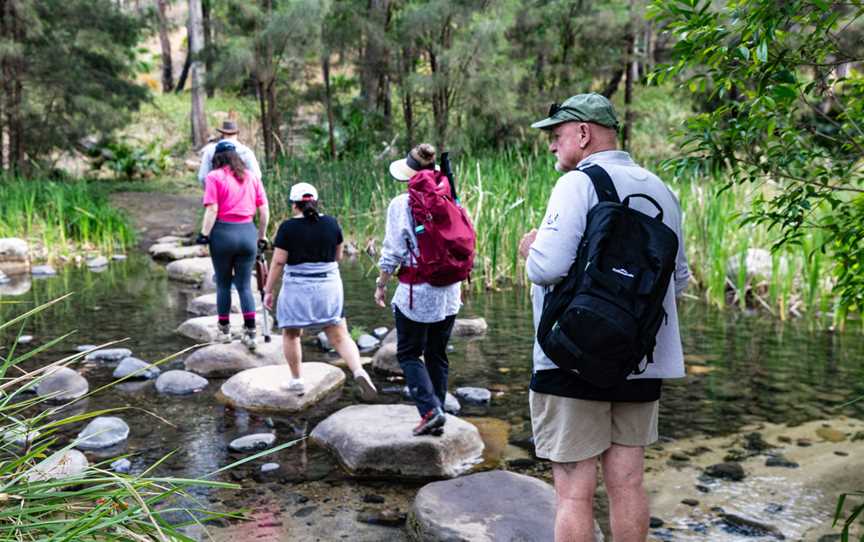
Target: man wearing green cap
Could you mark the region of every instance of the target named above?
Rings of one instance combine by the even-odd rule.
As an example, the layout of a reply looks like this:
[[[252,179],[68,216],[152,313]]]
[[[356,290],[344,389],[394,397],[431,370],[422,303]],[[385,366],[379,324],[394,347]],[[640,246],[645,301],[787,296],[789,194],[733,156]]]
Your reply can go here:
[[[660,179],[635,163],[627,152],[617,150],[618,120],[610,100],[596,93],[574,95],[562,104],[553,104],[546,118],[531,125],[551,134],[549,149],[556,157],[555,169],[564,174],[558,180],[552,192],[542,224],[524,236],[519,247],[532,287],[535,331],[539,322],[546,293],[567,275],[577,255],[589,210],[600,201],[592,180],[580,169],[598,165],[608,174],[621,200],[632,194],[648,194],[663,208],[662,221],[677,234],[679,245],[674,274],[662,303],[668,317],[657,334],[653,360],[641,375],[632,374],[624,383],[612,388],[597,388],[570,371],[560,368],[547,357],[535,339],[529,401],[537,457],[551,460],[557,499],[555,541],[584,542],[594,541],[593,499],[596,486],[596,469],[599,461],[609,499],[610,525],[615,542],[641,542],[647,538],[649,519],[648,503],[643,483],[644,447],[658,439],[657,420],[662,379],[685,376],[675,299],[685,289],[689,276],[681,230],[681,212],[677,199]],[[648,214],[651,204],[639,199],[629,205]]]

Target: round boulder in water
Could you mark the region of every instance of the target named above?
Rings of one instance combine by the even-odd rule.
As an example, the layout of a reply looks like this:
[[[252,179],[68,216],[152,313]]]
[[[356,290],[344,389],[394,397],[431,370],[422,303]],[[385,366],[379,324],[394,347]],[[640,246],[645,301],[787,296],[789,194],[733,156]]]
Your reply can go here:
[[[86,261],[86,266],[91,269],[96,268],[100,268],[105,267],[110,263],[106,257],[99,255]]]
[[[161,370],[156,366],[134,357],[127,357],[122,359],[112,374],[114,378],[120,378],[131,377],[131,379],[145,379],[147,380],[159,377]]]
[[[312,439],[333,451],[339,461],[351,475],[361,477],[412,479],[449,478],[461,475],[480,462],[484,445],[477,428],[470,423],[449,415],[443,432],[440,436],[413,436],[412,429],[420,421],[416,407],[405,405],[353,405],[340,410],[317,425],[311,434]]]
[[[234,342],[227,344],[214,344],[198,349],[185,359],[185,369],[208,378],[226,378],[244,370],[271,365],[286,365],[282,349],[282,335],[273,335],[270,343],[259,341],[255,352],[251,352],[241,342]]]
[[[46,377],[39,382],[36,388],[36,393],[41,397],[48,398],[53,401],[66,401],[76,399],[86,394],[89,389],[89,385],[86,379],[75,371],[67,367],[57,367],[49,371]]]
[[[357,344],[358,348],[361,353],[366,353],[372,351],[380,345],[380,340],[368,334],[362,334],[357,340]]]
[[[479,336],[485,334],[488,328],[488,324],[484,318],[478,317],[479,318],[467,319],[456,319],[454,325],[451,336],[456,337],[464,337]]]
[[[117,362],[132,355],[132,351],[126,348],[109,348],[95,351],[90,353],[85,356],[85,361],[95,361],[107,363]]]
[[[485,406],[489,404],[491,400],[491,393],[488,389],[476,387],[460,387],[455,390],[455,396],[467,404]]]
[[[30,482],[35,482],[53,479],[64,479],[78,476],[86,470],[89,464],[83,453],[74,449],[70,449],[55,453],[32,468],[27,474],[27,480]]]
[[[372,364],[375,369],[381,372],[399,375],[404,374],[398,362],[397,357],[397,346],[396,342],[387,342],[386,337],[380,348],[374,353],[372,360]]]
[[[221,398],[234,407],[257,411],[269,411],[298,412],[306,409],[324,399],[340,392],[345,380],[345,375],[342,370],[327,363],[310,362],[301,364],[305,386],[303,394],[282,389],[291,375],[287,365],[273,365],[245,370],[234,375],[221,386]]]
[[[260,433],[258,434],[247,435],[233,440],[229,445],[229,449],[236,452],[241,452],[258,451],[266,449],[272,446],[276,440],[276,436],[271,433]]]
[[[128,474],[131,470],[131,461],[127,458],[121,458],[111,463],[111,467],[113,471],[122,474]]]
[[[201,391],[208,385],[208,381],[204,378],[191,372],[180,370],[172,370],[164,372],[158,377],[155,384],[156,388],[159,393],[174,395],[186,395],[195,393]]]
[[[95,450],[110,447],[125,441],[128,437],[129,433],[129,427],[121,418],[109,416],[101,416],[94,419],[78,434],[75,447],[84,450]]]
[[[556,500],[552,486],[536,478],[500,470],[469,475],[451,480],[430,483],[420,489],[415,499],[407,525],[415,539],[431,542],[465,542],[482,540],[495,541],[502,540],[526,542],[544,542],[554,539],[554,523]],[[602,541],[604,537],[595,522],[595,540]]]
[[[387,327],[381,326],[382,327],[377,327],[372,331],[372,335],[379,339],[379,340],[384,339],[388,332],[389,331]]]

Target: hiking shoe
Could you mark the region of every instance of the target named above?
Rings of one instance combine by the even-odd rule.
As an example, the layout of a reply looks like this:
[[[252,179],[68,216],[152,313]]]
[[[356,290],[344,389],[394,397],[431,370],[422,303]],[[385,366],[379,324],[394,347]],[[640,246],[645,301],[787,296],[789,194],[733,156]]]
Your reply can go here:
[[[216,341],[221,343],[226,344],[231,342],[230,324],[226,325],[218,324],[218,329],[217,334]]]
[[[437,429],[442,428],[446,421],[445,413],[439,408],[435,408],[430,410],[427,414],[423,416],[418,424],[413,430],[413,434],[416,436],[426,435],[431,433]]]
[[[257,347],[256,338],[256,330],[245,330],[241,339],[242,344],[247,347],[250,351],[255,351]]]
[[[362,400],[367,402],[372,401],[377,397],[377,390],[369,375],[364,369],[360,369],[357,373],[354,374],[355,383],[357,384],[360,391],[360,395]]]
[[[304,382],[302,378],[297,378],[289,377],[288,382],[281,387],[285,391],[296,393],[299,395],[303,395],[305,392],[305,386]]]

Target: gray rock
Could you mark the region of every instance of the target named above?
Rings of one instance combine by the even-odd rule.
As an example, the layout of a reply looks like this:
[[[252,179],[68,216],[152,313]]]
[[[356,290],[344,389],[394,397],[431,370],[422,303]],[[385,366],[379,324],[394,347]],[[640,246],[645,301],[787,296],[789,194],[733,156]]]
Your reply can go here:
[[[159,238],[155,240],[155,243],[160,244],[169,244],[178,245],[184,243],[187,239],[184,237],[173,235],[167,235]]]
[[[127,259],[127,255],[123,254],[116,254],[112,255],[112,260],[117,261],[124,261]]]
[[[448,414],[443,435],[416,437],[411,433],[419,418],[415,407],[407,405],[353,405],[340,410],[317,425],[311,434],[312,439],[333,451],[339,461],[352,476],[407,479],[451,478],[463,474],[480,461],[484,446],[476,426]]]
[[[201,316],[188,319],[177,328],[176,332],[181,335],[199,342],[211,342],[217,339],[218,333],[218,324],[216,316]],[[232,336],[239,337],[243,330],[243,317],[239,314],[231,313],[229,317]],[[260,318],[256,318],[256,322],[259,335],[259,345],[262,330],[261,328],[262,322]]]
[[[26,424],[12,417],[8,417],[4,422],[7,422],[7,428],[0,436],[0,440],[5,443],[9,443],[21,447],[33,442],[40,434],[39,430],[32,429]],[[13,422],[9,426],[8,422]]]
[[[40,265],[32,267],[31,274],[38,277],[43,276],[53,276],[57,275],[57,271],[50,265]]]
[[[200,376],[187,371],[177,370],[171,370],[163,373],[158,377],[155,384],[156,388],[159,393],[175,395],[185,395],[195,393],[201,391],[208,385],[208,381]]]
[[[722,518],[723,522],[735,533],[750,537],[764,537],[769,536],[779,540],[785,540],[783,533],[775,526],[733,514],[723,513]]]
[[[397,344],[397,330],[394,328],[387,332],[387,333],[382,340],[382,345],[387,344]]]
[[[790,460],[781,454],[774,454],[776,455],[769,456],[766,460],[765,465],[769,467],[775,467],[796,468],[800,467],[798,463]]]
[[[318,344],[322,351],[328,352],[333,349],[325,332],[321,331],[316,336]]]
[[[754,248],[749,248],[744,256],[744,262],[747,281],[751,283],[765,280],[770,282],[773,273],[772,256],[770,251],[764,249]],[[740,268],[742,259],[740,254],[736,254],[727,259],[727,277],[736,285]],[[781,257],[778,263],[779,271],[781,275],[785,274],[789,263],[785,257]]]
[[[428,542],[453,542],[496,541],[543,542],[553,540],[556,498],[552,486],[536,478],[499,470],[468,475],[452,480],[429,483],[417,492],[407,525],[413,539]],[[595,540],[602,541],[604,536],[595,522]]]
[[[0,241],[0,272],[7,273],[10,275],[17,275],[27,273],[30,267],[30,261],[29,248],[28,244],[25,240],[17,238],[2,238]]]
[[[382,327],[377,327],[372,331],[372,335],[380,340],[383,340],[389,331],[387,327],[381,326]]]
[[[460,387],[455,390],[454,395],[463,402],[468,404],[475,405],[485,406],[489,404],[491,400],[491,393],[488,389],[476,387]]]
[[[280,469],[280,463],[270,462],[261,465],[260,470],[261,473],[269,473]]]
[[[327,397],[334,396],[340,392],[345,380],[345,375],[342,370],[327,363],[307,362],[302,365],[302,374],[305,384],[305,390],[303,394],[285,391],[282,387],[290,377],[290,373],[286,365],[271,365],[242,371],[234,375],[223,384],[220,391],[220,398],[234,407],[255,411],[264,411],[298,412],[308,408]]]
[[[217,313],[217,308],[216,293],[209,293],[191,299],[187,305],[187,312],[200,316],[215,316]],[[239,296],[235,288],[231,290],[231,305],[230,312],[235,313],[242,313]],[[260,310],[261,306],[261,296],[254,292],[253,296],[255,301],[256,310]]]
[[[101,416],[94,419],[78,434],[75,447],[84,450],[96,450],[113,446],[125,441],[128,437],[129,433],[129,427],[121,418],[110,416]]]
[[[74,370],[67,367],[56,367],[49,372],[46,377],[39,382],[36,388],[37,395],[48,398],[52,401],[69,401],[80,397],[86,394],[89,389],[89,385],[86,379]]]
[[[358,348],[361,353],[366,353],[370,352],[375,349],[380,345],[380,340],[373,336],[368,334],[363,334],[358,337],[357,342]]]
[[[128,474],[131,470],[131,461],[126,458],[121,458],[111,463],[111,468],[114,472],[122,474]]]
[[[35,338],[31,335],[22,335],[17,338],[17,343],[20,344],[27,344],[31,343],[34,339]]]
[[[132,355],[132,350],[125,348],[109,348],[95,351],[90,353],[85,356],[85,361],[90,361],[108,363],[117,362]]]
[[[101,255],[87,260],[85,265],[89,268],[99,268],[107,266],[109,263],[108,259]]]
[[[725,462],[709,466],[705,470],[705,474],[711,477],[730,480],[733,481],[742,481],[745,477],[745,473],[743,468],[740,463],[734,462]]]
[[[158,367],[137,358],[131,357],[127,357],[122,359],[111,375],[115,378],[124,378],[134,374],[133,379],[142,379],[149,380],[158,377],[161,371]]]
[[[191,258],[203,258],[209,256],[208,246],[204,245],[197,245],[181,246],[169,244],[158,244],[150,247],[149,252],[154,259],[168,261],[174,261]]]
[[[271,433],[258,433],[237,438],[231,441],[229,445],[229,449],[236,452],[260,451],[270,447],[276,442],[276,436]]]
[[[166,266],[166,271],[168,275],[169,279],[181,282],[195,284],[200,284],[213,275],[214,271],[211,259],[208,257],[200,257],[196,258],[189,258],[173,261]]]
[[[78,476],[86,470],[89,464],[83,453],[74,449],[70,449],[57,452],[33,467],[27,474],[27,481],[32,482],[43,481],[53,479],[65,479]]]
[[[274,335],[269,344],[260,340],[256,352],[250,352],[241,342],[233,342],[229,344],[214,344],[198,349],[185,359],[185,369],[208,378],[226,378],[244,370],[271,365],[285,365],[284,355],[282,351],[282,335]]]
[[[485,334],[488,328],[488,325],[484,318],[478,317],[479,318],[467,319],[456,319],[454,325],[451,336],[456,337],[462,337],[479,336]]]
[[[447,392],[445,396],[445,401],[444,408],[445,412],[455,415],[459,414],[461,410],[461,405],[458,399],[454,395],[449,392]]]
[[[79,353],[87,352],[96,348],[97,348],[97,345],[94,345],[87,344],[83,345],[79,345],[75,347],[75,351]]]
[[[11,282],[11,280],[6,274],[6,273],[1,270],[0,271],[0,284],[6,284],[10,282]]]
[[[389,343],[385,340],[373,356],[372,361],[373,368],[378,371],[390,374],[401,375],[403,372],[399,364],[396,356],[397,352],[397,346],[395,342]]]

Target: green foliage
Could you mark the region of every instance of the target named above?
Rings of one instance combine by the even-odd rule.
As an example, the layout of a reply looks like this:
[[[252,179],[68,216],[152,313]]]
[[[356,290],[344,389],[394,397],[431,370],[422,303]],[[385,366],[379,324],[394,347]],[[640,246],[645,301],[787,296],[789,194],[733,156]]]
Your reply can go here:
[[[162,173],[170,167],[170,151],[161,147],[158,141],[152,141],[143,145],[120,140],[108,140],[88,149],[87,153],[92,159],[92,168],[97,171],[105,167],[114,173],[115,178],[127,180],[154,176]]]
[[[104,193],[95,184],[84,181],[59,182],[36,179],[0,178],[0,237],[22,237],[33,243],[40,244],[51,253],[64,252],[71,248],[99,249],[107,253],[130,246],[134,241],[134,232],[124,215],[110,206]]]
[[[707,0],[680,0],[669,2],[655,0],[650,12],[676,39],[673,62],[657,69],[652,78],[660,82],[677,76],[689,90],[707,95],[706,110],[688,119],[682,138],[685,156],[666,162],[669,172],[723,176],[729,183],[748,184],[759,190],[747,219],[779,231],[775,245],[800,244],[808,230],[821,229],[825,234],[825,244],[813,250],[831,250],[842,311],[862,311],[861,292],[864,288],[864,254],[850,236],[864,219],[864,208],[859,204],[864,185],[860,158],[864,145],[864,77],[848,64],[863,57],[864,51],[860,38],[845,45],[836,35],[860,35],[864,6],[859,2],[837,4],[832,2],[753,0],[730,1],[721,6]]]

